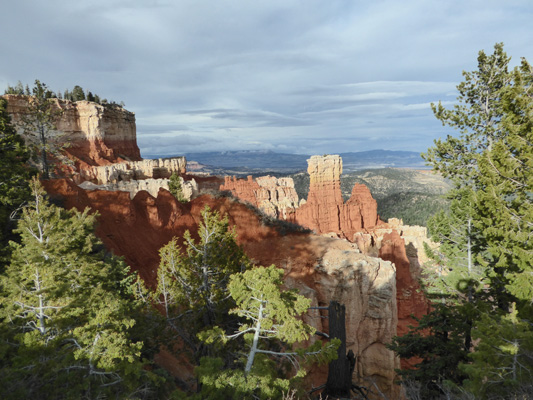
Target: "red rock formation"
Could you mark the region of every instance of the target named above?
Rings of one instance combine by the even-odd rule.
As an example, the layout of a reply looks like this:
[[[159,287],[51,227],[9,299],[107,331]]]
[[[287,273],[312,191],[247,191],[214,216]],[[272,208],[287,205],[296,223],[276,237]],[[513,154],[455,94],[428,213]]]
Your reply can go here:
[[[379,257],[384,260],[391,261],[396,266],[396,291],[398,314],[397,336],[405,335],[409,330],[408,325],[416,326],[416,321],[413,317],[419,318],[426,314],[430,311],[430,304],[428,300],[420,290],[420,286],[418,280],[420,276],[420,270],[418,265],[413,265],[408,256],[406,250],[405,242],[395,229],[390,233],[386,233],[381,242],[381,247],[379,251]],[[412,364],[407,360],[402,359],[402,369]]]
[[[224,184],[220,186],[220,191],[230,191],[236,197],[243,201],[247,202],[251,204],[255,207],[258,207],[258,204],[255,193],[259,190],[260,186],[254,181],[252,176],[248,176],[246,180],[238,179],[234,176],[232,177],[226,176],[224,180]]]
[[[70,143],[65,152],[75,157],[78,167],[82,168],[93,165],[104,165],[122,160],[141,160],[139,149],[136,142],[135,114],[117,106],[103,106],[96,103],[85,101],[72,102],[67,100],[53,99],[54,107],[62,112],[56,123],[57,132],[51,132],[58,136],[60,141]],[[21,95],[4,95],[8,102],[7,112],[12,116],[13,123],[17,124],[23,115],[27,113],[29,97]]]
[[[352,241],[354,233],[373,227],[379,222],[377,211],[377,203],[372,197],[367,187],[361,184],[356,184],[353,189],[351,198],[344,204],[340,184],[340,176],[342,172],[342,160],[340,156],[334,155],[326,156],[312,156],[308,161],[308,172],[310,176],[310,187],[307,202],[296,211],[295,221],[299,224],[313,230],[317,233],[335,233]]]
[[[394,385],[394,368],[398,368],[398,361],[385,346],[396,332],[395,273],[391,263],[363,255],[350,242],[320,236],[304,234],[288,234],[282,237],[275,229],[263,225],[258,217],[246,206],[227,198],[214,198],[210,196],[202,196],[186,204],[179,203],[167,190],[160,190],[156,199],[145,192],[140,192],[131,200],[128,193],[97,191],[85,191],[64,179],[44,182],[47,191],[52,195],[61,199],[65,207],[83,209],[88,206],[100,214],[96,232],[108,249],[119,255],[124,256],[127,263],[152,287],[156,284],[156,270],[159,263],[158,249],[175,236],[182,238],[185,230],[196,232],[201,210],[207,205],[229,216],[230,224],[236,228],[238,241],[257,265],[269,265],[273,263],[285,269],[287,286],[297,288],[306,296],[312,299],[314,305],[326,305],[333,299],[347,306],[347,328],[348,348],[353,350],[358,359],[354,378],[362,385],[370,386],[374,381],[383,393],[392,399],[398,398],[398,387]],[[327,331],[327,326],[318,311],[306,317],[307,322],[319,329]],[[325,382],[326,367],[313,370],[312,376],[317,384]],[[172,361],[167,360],[172,371]]]

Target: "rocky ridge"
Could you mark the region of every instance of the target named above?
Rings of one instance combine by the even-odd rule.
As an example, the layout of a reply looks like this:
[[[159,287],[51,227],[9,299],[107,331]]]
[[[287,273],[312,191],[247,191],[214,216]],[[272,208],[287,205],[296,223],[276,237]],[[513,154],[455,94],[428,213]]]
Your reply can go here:
[[[52,99],[55,110],[60,112],[60,116],[55,121],[56,130],[51,132],[51,138],[61,143],[68,143],[67,152],[75,158],[77,166],[82,168],[86,166],[111,164],[121,160],[141,160],[140,152],[136,140],[136,133],[135,114],[121,107],[109,105],[105,106],[93,102],[85,101],[74,102],[60,99]],[[28,112],[30,97],[21,95],[4,95],[8,102],[7,110],[16,126]]]
[[[67,208],[83,209],[89,207],[99,213],[98,235],[108,249],[125,258],[126,262],[152,287],[156,284],[156,271],[159,263],[158,250],[175,236],[181,242],[185,230],[190,230],[194,236],[205,205],[229,217],[230,225],[235,227],[238,240],[254,263],[261,265],[275,264],[285,270],[286,286],[297,288],[303,294],[312,299],[313,305],[324,306],[334,299],[346,305],[348,347],[358,356],[353,380],[367,387],[375,385],[392,399],[399,398],[399,387],[394,384],[395,370],[399,365],[399,361],[386,347],[396,332],[397,323],[395,269],[392,263],[362,254],[355,245],[347,241],[318,235],[295,233],[281,234],[274,228],[265,226],[258,215],[245,205],[226,197],[216,198],[204,195],[184,204],[179,202],[166,190],[160,189],[156,198],[145,192],[139,192],[132,199],[127,193],[96,190],[84,190],[68,180],[53,180],[45,182],[47,191],[54,197],[59,197]],[[322,331],[327,331],[327,323],[318,312],[312,312],[305,317],[307,322]],[[326,367],[315,367],[311,372],[311,378],[319,382],[325,382]]]

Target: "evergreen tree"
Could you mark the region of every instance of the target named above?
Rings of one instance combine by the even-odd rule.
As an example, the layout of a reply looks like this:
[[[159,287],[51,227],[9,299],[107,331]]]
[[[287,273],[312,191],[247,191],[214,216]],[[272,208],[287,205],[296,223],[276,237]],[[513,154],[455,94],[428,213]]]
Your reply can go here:
[[[229,229],[228,217],[221,219],[218,213],[206,207],[202,212],[202,221],[198,229],[199,241],[195,241],[189,231],[184,234],[185,250],[181,250],[175,238],[160,250],[161,260],[158,271],[158,284],[155,296],[162,306],[170,328],[180,336],[197,357],[202,354],[202,347],[196,336],[200,330],[219,324],[231,324],[227,313],[233,304],[227,292],[227,285],[231,274],[245,270],[251,263],[236,242],[236,233]]]
[[[182,179],[178,174],[174,173],[170,176],[169,181],[169,189],[170,193],[174,195],[174,196],[178,201],[183,203],[187,201],[184,196],[183,193],[182,186],[182,182],[181,184]]]
[[[86,99],[84,90],[80,86],[76,85],[73,89],[71,93],[72,99],[72,101],[79,101],[84,100]]]
[[[143,370],[140,355],[143,342],[130,340],[130,336],[138,306],[133,295],[133,276],[128,275],[128,269],[122,262],[105,256],[99,249],[100,245],[92,232],[95,216],[85,212],[69,212],[49,204],[39,183],[35,180],[31,184],[34,201],[24,211],[17,230],[21,236],[21,244],[15,244],[11,263],[2,277],[2,295],[0,313],[2,337],[0,347],[1,357],[0,390],[4,399],[36,398],[45,399],[114,397],[125,398],[135,393],[139,398],[147,398],[150,383],[149,373]]]
[[[88,91],[86,99],[91,102],[94,102],[95,100],[95,96],[91,93],[93,92]]]
[[[236,307],[230,312],[242,318],[238,331],[228,335],[219,327],[204,332],[199,336],[210,343],[220,338],[225,342],[244,337],[247,349],[242,358],[237,361],[238,368],[215,371],[221,364],[221,359],[203,358],[197,372],[204,387],[202,394],[203,398],[219,398],[219,390],[229,398],[256,399],[268,399],[281,398],[284,393],[289,393],[290,386],[306,375],[305,371],[300,365],[298,359],[302,358],[308,361],[326,362],[336,357],[340,341],[336,339],[324,345],[319,341],[308,347],[293,347],[297,343],[309,340],[315,329],[302,321],[299,317],[308,310],[311,301],[293,290],[282,290],[283,278],[283,271],[272,264],[269,268],[257,267],[241,273],[233,274],[228,288],[231,296],[235,301]],[[275,359],[290,362],[285,365]],[[290,379],[285,377],[292,374]]]
[[[51,161],[48,154],[52,154],[57,157],[61,156],[60,151],[63,146],[59,144],[57,138],[53,139],[51,134],[55,127],[55,122],[61,113],[59,109],[55,108],[51,99],[53,94],[45,85],[36,79],[29,102],[28,112],[22,118],[21,126],[29,143],[34,147],[36,155],[40,160],[42,174],[44,179],[50,179],[50,165]]]
[[[513,369],[518,365],[514,362],[520,359],[521,377],[533,373],[533,359],[527,356],[531,344],[518,346],[521,335],[532,334],[531,325],[521,318],[531,318],[533,314],[531,303],[533,297],[532,258],[533,208],[531,204],[533,189],[532,159],[533,125],[532,67],[525,61],[511,72],[508,68],[510,59],[503,50],[503,44],[496,44],[492,55],[479,52],[477,71],[464,73],[465,81],[459,85],[459,104],[449,111],[440,104],[432,107],[436,116],[444,124],[459,130],[458,137],[448,136],[445,141],[437,140],[425,157],[435,170],[452,180],[455,186],[449,196],[451,200],[450,212],[437,215],[430,224],[430,230],[441,243],[438,260],[444,271],[439,281],[446,283],[441,300],[458,315],[448,329],[448,334],[460,331],[464,346],[455,347],[455,360],[468,375],[468,386],[484,398],[489,396],[491,383],[498,382],[503,392],[520,383],[520,379],[514,380],[493,378],[507,368]],[[431,366],[437,365],[447,358],[446,354],[438,353],[426,359],[426,364],[410,374],[411,378],[422,381],[430,374],[429,380],[438,381],[439,377]],[[395,341],[398,354],[420,354],[423,341],[408,336]],[[446,342],[430,329],[428,340],[433,340],[443,346]],[[500,321],[494,338],[488,328],[489,321]],[[438,320],[438,312],[436,308],[423,322]],[[458,374],[455,383],[459,385],[466,376]],[[459,351],[471,353],[467,362]],[[505,344],[514,343],[511,351],[504,350]],[[515,302],[518,313],[510,313]],[[505,352],[514,356],[502,356]]]
[[[470,356],[472,362],[463,364],[462,369],[469,377],[465,382],[465,387],[478,398],[489,399],[521,399],[529,398],[533,394],[531,390],[533,358],[533,337],[530,322],[518,317],[517,311],[513,309],[511,313],[502,315],[487,313],[483,314],[474,331],[474,338],[480,342],[475,351]],[[524,388],[529,388],[529,396],[519,396]]]
[[[300,295],[294,290],[281,290],[283,271],[273,265],[267,268],[260,267],[232,275],[228,288],[231,296],[236,301],[236,307],[230,312],[244,319],[238,331],[228,335],[219,327],[203,332],[200,336],[209,342],[222,338],[224,342],[242,337],[246,340],[246,350],[241,360],[235,360],[241,367],[219,371],[222,364],[221,359],[203,358],[197,372],[203,385],[202,398],[219,398],[221,393],[228,398],[259,399],[281,398],[283,393],[288,393],[292,383],[305,375],[305,371],[298,362],[299,358],[327,362],[337,356],[336,350],[340,343],[337,338],[324,346],[319,340],[309,347],[293,348],[296,343],[308,340],[316,330],[298,318],[309,309],[310,300]],[[277,359],[289,361],[288,366],[273,360]],[[292,372],[295,375],[290,379],[284,377]]]
[[[8,85],[4,92],[4,94],[11,94],[20,95],[24,95],[24,89],[23,85],[19,80],[16,86],[12,87]]]
[[[23,140],[16,132],[10,121],[10,118],[7,112],[7,100],[0,98],[0,273],[8,258],[9,250],[8,241],[15,238],[12,232],[18,211],[29,198],[30,193],[28,183],[31,171],[25,164],[29,159],[29,152],[26,148]]]

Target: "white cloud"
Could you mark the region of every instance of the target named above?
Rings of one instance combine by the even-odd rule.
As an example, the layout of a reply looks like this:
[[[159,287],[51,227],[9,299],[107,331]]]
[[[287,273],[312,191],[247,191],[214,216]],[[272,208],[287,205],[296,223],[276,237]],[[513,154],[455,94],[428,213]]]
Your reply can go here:
[[[443,2],[379,0],[372,2],[357,0],[272,0],[267,2],[186,0],[172,1],[89,0],[81,2],[51,0],[44,3],[27,0],[16,0],[3,4],[0,22],[5,32],[13,32],[0,46],[3,62],[0,72],[0,84],[31,83],[38,77],[56,91],[78,84],[106,98],[124,102],[137,115],[139,143],[151,151],[178,151],[182,148],[229,149],[264,148],[316,153],[367,150],[381,143],[381,147],[421,151],[445,131],[429,110],[429,103],[441,100],[449,106],[456,96],[455,87],[462,79],[461,71],[475,69],[477,52],[482,49],[490,52],[494,43],[503,41],[516,63],[521,56],[533,59],[533,43],[528,34],[533,12],[530,0],[447,1]]]

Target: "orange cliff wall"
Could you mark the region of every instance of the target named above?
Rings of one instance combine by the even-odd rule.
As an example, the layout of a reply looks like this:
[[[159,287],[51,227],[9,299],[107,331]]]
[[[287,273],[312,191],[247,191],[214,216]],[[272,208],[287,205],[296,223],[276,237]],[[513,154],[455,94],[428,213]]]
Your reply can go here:
[[[395,333],[397,323],[395,269],[390,262],[363,255],[349,242],[311,234],[293,233],[282,235],[273,228],[263,225],[259,217],[245,205],[227,198],[199,197],[186,204],[179,203],[167,190],[160,190],[156,199],[145,192],[139,192],[132,200],[127,193],[92,190],[86,191],[66,180],[44,181],[45,189],[67,208],[83,209],[89,207],[100,214],[96,230],[106,247],[118,255],[124,256],[127,263],[153,288],[156,283],[156,272],[159,261],[158,250],[174,236],[181,238],[187,228],[194,236],[201,217],[201,211],[206,205],[228,216],[231,225],[235,227],[238,241],[256,265],[269,265],[273,263],[286,271],[285,279],[287,287],[293,287],[312,300],[312,305],[323,306],[334,300],[345,304],[347,308],[347,327],[348,348],[354,351],[357,358],[354,380],[364,386],[378,385],[379,389],[391,399],[398,399],[399,387],[394,384],[395,374],[394,369],[399,367],[399,360],[385,347]],[[327,331],[327,324],[321,314],[317,311],[306,316],[306,321],[321,331]],[[327,367],[312,369],[311,376],[317,386],[325,382]]]
[[[65,151],[74,157],[79,167],[83,168],[87,166],[104,165],[124,160],[141,161],[140,153],[136,140],[135,114],[118,106],[104,106],[93,102],[85,101],[74,102],[66,100],[52,99],[55,109],[62,112],[56,122],[56,130],[51,132],[51,136],[61,144],[69,144]],[[12,116],[12,121],[15,125],[20,122],[23,115],[27,114],[30,97],[21,95],[3,95],[8,102],[7,112]]]

